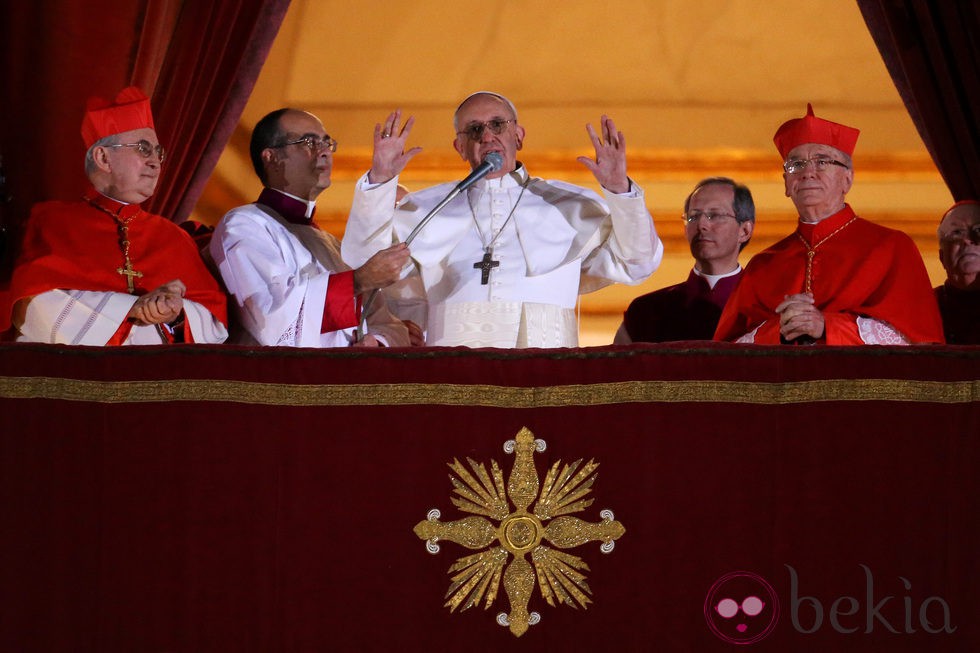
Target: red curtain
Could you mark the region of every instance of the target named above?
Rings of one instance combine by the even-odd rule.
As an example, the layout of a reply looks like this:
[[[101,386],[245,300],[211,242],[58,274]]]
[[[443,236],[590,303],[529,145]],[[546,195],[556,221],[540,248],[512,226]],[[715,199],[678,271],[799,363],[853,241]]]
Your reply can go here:
[[[152,94],[152,102],[159,137],[172,154],[156,192],[146,208],[180,223],[189,215],[240,117],[288,7],[290,0],[221,0],[208,2],[187,2],[183,3]],[[138,70],[133,73],[136,82],[145,72]]]
[[[20,228],[34,203],[49,199],[74,199],[80,196],[85,186],[83,164],[85,149],[79,132],[86,98],[91,95],[111,96],[129,82],[132,69],[132,52],[146,4],[141,1],[124,2],[100,0],[82,3],[65,0],[50,0],[38,2],[0,2],[0,40],[3,44],[3,54],[0,58],[0,150],[8,184],[7,191],[12,197],[3,214],[9,233],[8,245],[4,253],[0,279],[5,279],[9,273]]]
[[[980,2],[936,2],[932,0],[858,0],[859,7],[895,84],[927,148],[956,200],[980,198],[980,104]]]
[[[189,213],[240,116],[287,9],[289,0],[215,0],[211,2],[183,2],[179,0],[94,1],[80,4],[71,0],[50,0],[46,2],[7,2],[0,9],[0,34],[5,48],[0,66],[4,101],[0,102],[0,148],[12,201],[5,210],[8,223],[16,227],[26,219],[32,204],[47,199],[76,199],[84,187],[83,162],[84,148],[78,132],[86,98],[92,95],[111,97],[129,82],[139,85],[151,95],[158,132],[171,155],[165,173],[149,208],[180,222]]]
[[[151,96],[158,134],[168,151],[168,161],[156,193],[146,208],[180,222],[190,213],[237,122],[288,7],[290,0],[213,0],[205,3],[176,0],[91,1],[51,0],[44,2],[0,2],[0,38],[5,46],[0,64],[2,97],[0,104],[0,151],[12,201],[2,208],[7,241],[0,255],[0,332],[9,325],[3,292],[15,258],[21,230],[33,203],[54,199],[70,200],[80,197],[86,183],[83,171],[84,148],[79,131],[86,98],[93,95],[111,97],[127,84],[138,84]]]

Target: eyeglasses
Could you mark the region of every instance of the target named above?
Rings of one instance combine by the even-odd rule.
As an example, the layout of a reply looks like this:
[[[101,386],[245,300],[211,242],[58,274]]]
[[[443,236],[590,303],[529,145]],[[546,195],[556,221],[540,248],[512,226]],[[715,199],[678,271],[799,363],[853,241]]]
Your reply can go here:
[[[510,123],[516,122],[516,119],[494,119],[489,121],[473,123],[469,124],[464,130],[456,132],[459,135],[466,135],[471,141],[479,141],[482,139],[485,129],[489,129],[493,135],[500,135]]]
[[[947,232],[940,235],[940,240],[945,242],[950,241],[968,240],[975,243],[980,243],[980,223],[965,227],[955,228]]]
[[[148,158],[155,153],[158,157],[161,164],[165,159],[165,151],[162,145],[153,145],[146,140],[141,140],[135,143],[105,145],[106,148],[131,147],[136,148],[137,152],[144,158]]]
[[[315,154],[321,149],[326,149],[332,152],[336,152],[338,143],[328,135],[321,138],[310,136],[305,136],[295,140],[283,143],[272,147],[280,148],[296,144],[304,144],[311,152]]]
[[[710,212],[694,210],[696,211],[690,211],[682,216],[682,220],[687,224],[695,224],[702,216],[707,220],[709,224],[717,224],[722,222],[726,218],[738,219],[735,215],[726,213]]]
[[[818,157],[810,159],[791,159],[786,161],[783,165],[785,172],[789,174],[795,174],[801,172],[810,165],[814,165],[814,169],[818,172],[824,172],[829,166],[833,165],[848,168],[848,164],[826,157]]]

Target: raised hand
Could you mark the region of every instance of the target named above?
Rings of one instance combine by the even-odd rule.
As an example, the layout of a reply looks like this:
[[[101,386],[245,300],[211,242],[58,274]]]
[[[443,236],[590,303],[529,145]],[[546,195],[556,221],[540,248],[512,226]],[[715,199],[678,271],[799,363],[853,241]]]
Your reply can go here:
[[[626,149],[625,137],[621,131],[617,131],[613,120],[604,114],[600,119],[602,135],[600,139],[591,124],[587,124],[586,128],[596,153],[594,160],[584,156],[578,157],[578,161],[587,167],[593,174],[602,187],[613,193],[626,193],[630,188],[626,170]]]
[[[423,150],[421,147],[414,147],[405,152],[405,145],[414,123],[414,117],[409,117],[402,126],[401,121],[401,109],[389,114],[383,125],[379,123],[375,126],[373,143],[374,149],[371,169],[368,174],[368,178],[371,183],[383,183],[398,175],[404,168],[410,159]]]

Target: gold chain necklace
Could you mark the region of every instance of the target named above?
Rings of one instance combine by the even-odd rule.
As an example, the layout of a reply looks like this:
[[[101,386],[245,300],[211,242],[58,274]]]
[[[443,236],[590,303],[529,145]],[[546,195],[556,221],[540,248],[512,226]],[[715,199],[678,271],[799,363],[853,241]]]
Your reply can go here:
[[[812,246],[799,231],[795,233],[807,249],[806,255],[805,282],[805,292],[812,294],[812,268],[813,260],[816,254],[816,249],[833,237],[839,233],[857,219],[857,215],[852,218]]]
[[[124,265],[116,269],[117,274],[126,276],[127,286],[129,294],[136,294],[135,289],[134,278],[143,278],[143,273],[134,269],[129,255],[130,243],[128,236],[129,223],[140,213],[141,209],[139,209],[131,216],[125,219],[120,218],[118,214],[111,211],[86,196],[85,201],[93,207],[103,212],[112,217],[116,224],[119,238],[119,244],[124,260]]]

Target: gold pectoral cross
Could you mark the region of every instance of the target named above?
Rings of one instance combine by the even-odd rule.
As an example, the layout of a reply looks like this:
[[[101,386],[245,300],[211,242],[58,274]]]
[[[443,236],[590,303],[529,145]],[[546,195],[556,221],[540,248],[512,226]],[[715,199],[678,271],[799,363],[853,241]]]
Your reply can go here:
[[[145,275],[140,271],[134,270],[130,257],[130,242],[128,238],[128,225],[140,212],[138,206],[135,213],[125,218],[120,217],[122,207],[115,213],[87,196],[82,198],[95,209],[110,216],[116,223],[120,249],[124,259],[124,265],[116,269],[117,274],[127,276],[127,289],[130,294],[135,294],[134,278],[141,278]]]
[[[116,273],[127,276],[127,289],[130,294],[134,294],[135,289],[134,278],[143,278],[143,272],[134,270],[129,254],[130,242],[128,239],[128,222],[117,221],[120,240],[120,245],[124,259],[124,266],[117,268]]]
[[[121,275],[125,275],[127,278],[127,288],[129,293],[133,294],[135,289],[134,278],[142,278],[144,273],[134,270],[130,261],[127,259],[125,263],[125,267],[119,267],[116,271]]]

